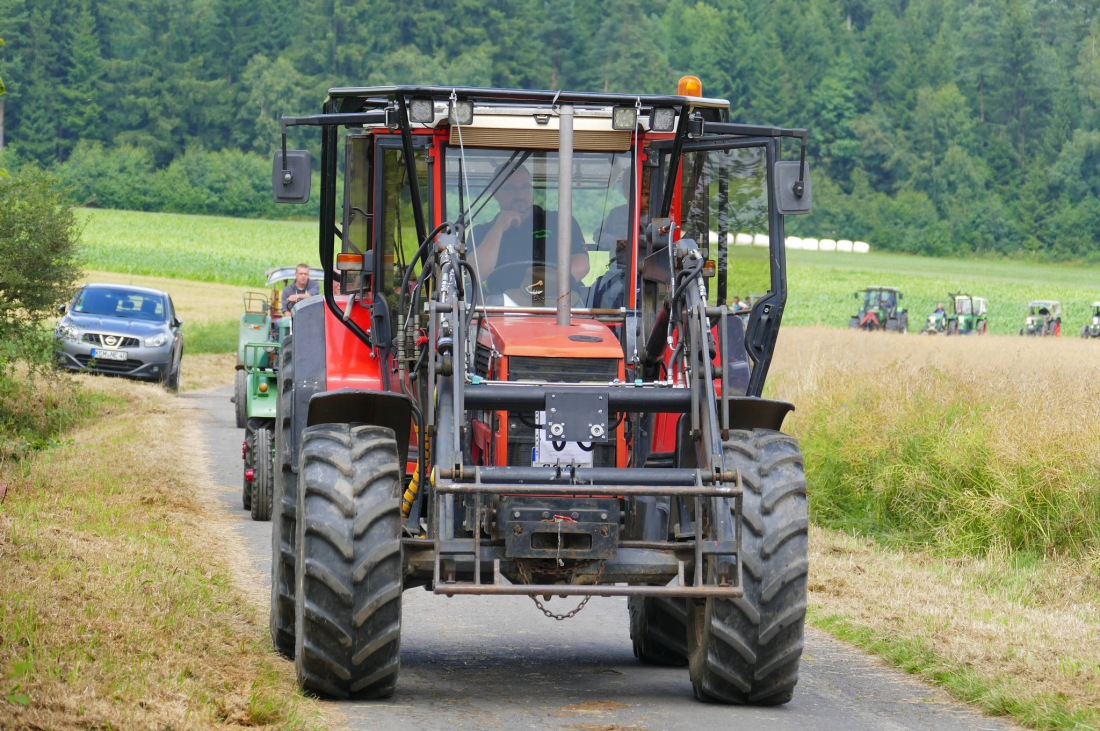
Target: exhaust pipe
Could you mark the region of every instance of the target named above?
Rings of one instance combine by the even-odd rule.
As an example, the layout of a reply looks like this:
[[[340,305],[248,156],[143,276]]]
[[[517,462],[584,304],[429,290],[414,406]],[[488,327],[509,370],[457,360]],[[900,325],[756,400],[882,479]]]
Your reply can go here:
[[[571,324],[571,273],[570,269],[572,242],[572,178],[574,138],[573,133],[574,109],[572,104],[562,104],[559,113],[560,142],[559,155],[558,246],[557,254],[558,288],[556,304],[557,324],[567,326]]]

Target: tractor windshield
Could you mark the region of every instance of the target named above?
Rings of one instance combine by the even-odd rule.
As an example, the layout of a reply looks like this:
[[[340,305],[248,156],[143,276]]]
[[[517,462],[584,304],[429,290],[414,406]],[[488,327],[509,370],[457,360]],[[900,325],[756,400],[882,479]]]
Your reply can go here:
[[[591,305],[593,286],[612,269],[627,270],[634,239],[631,230],[631,155],[627,152],[574,152],[571,220],[568,232],[562,231],[559,216],[559,168],[557,151],[528,149],[448,147],[445,162],[445,219],[465,224],[469,258],[479,274],[487,304],[510,306],[553,306],[559,276],[570,277],[574,306]],[[569,272],[558,272],[558,247],[566,232],[570,241]],[[601,306],[623,306],[621,302]]]
[[[969,315],[973,314],[971,298],[966,297],[958,297],[956,300],[956,314],[963,315]]]

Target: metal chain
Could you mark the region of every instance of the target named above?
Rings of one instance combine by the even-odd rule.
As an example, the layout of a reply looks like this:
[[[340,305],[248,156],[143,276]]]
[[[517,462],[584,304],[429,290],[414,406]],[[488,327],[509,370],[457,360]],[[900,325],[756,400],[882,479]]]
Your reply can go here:
[[[543,613],[546,617],[560,621],[572,618],[584,608],[591,598],[591,595],[584,598],[576,608],[565,614],[556,614],[547,609],[536,595],[530,597],[536,605]]]
[[[546,617],[560,621],[573,618],[585,607],[592,597],[592,595],[587,596],[572,610],[564,614],[556,614],[552,612],[541,602],[537,596],[531,595],[531,599]],[[525,583],[530,583],[530,578],[524,562],[516,558],[515,562],[522,578]],[[594,582],[598,584],[603,572],[606,562],[603,560],[599,560],[597,574]],[[542,573],[557,573],[564,574],[565,571],[557,571],[559,572],[545,571]],[[575,568],[570,568],[566,570],[570,572],[575,571]]]

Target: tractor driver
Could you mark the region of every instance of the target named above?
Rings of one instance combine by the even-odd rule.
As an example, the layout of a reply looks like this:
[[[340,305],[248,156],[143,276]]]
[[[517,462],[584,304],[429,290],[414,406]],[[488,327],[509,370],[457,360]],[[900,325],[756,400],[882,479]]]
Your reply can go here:
[[[284,314],[289,315],[298,302],[319,294],[319,284],[310,278],[310,266],[304,262],[296,266],[295,279],[283,289],[280,298],[283,306]]]
[[[530,174],[522,165],[510,173],[493,194],[501,210],[492,222],[474,226],[473,239],[476,249],[472,260],[477,268],[479,279],[487,284],[490,292],[495,293],[532,284],[523,280],[531,265],[555,266],[557,261],[557,212],[549,213],[533,203],[533,187]],[[570,273],[576,282],[588,274],[590,265],[582,232],[575,218],[573,224]]]

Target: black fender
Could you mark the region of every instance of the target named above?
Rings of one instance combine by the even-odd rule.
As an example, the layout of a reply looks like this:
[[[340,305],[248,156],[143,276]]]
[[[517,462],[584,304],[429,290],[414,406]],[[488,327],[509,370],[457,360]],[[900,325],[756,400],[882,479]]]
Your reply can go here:
[[[289,431],[286,435],[286,446],[292,470],[296,472],[298,467],[298,453],[301,435],[306,426],[309,403],[312,396],[327,389],[327,361],[325,328],[326,324],[324,300],[319,297],[301,302],[293,310],[293,380],[291,396],[289,400]]]
[[[782,431],[782,425],[786,415],[795,409],[794,405],[788,402],[757,397],[746,396],[742,397],[729,397],[729,429],[750,430],[756,428],[768,429],[775,431]]]
[[[393,430],[396,438],[399,460],[403,466],[408,460],[410,435],[412,427],[413,402],[408,396],[399,393],[359,389],[342,389],[334,391],[314,393],[309,400],[306,426],[327,423],[353,423],[385,427]]]

